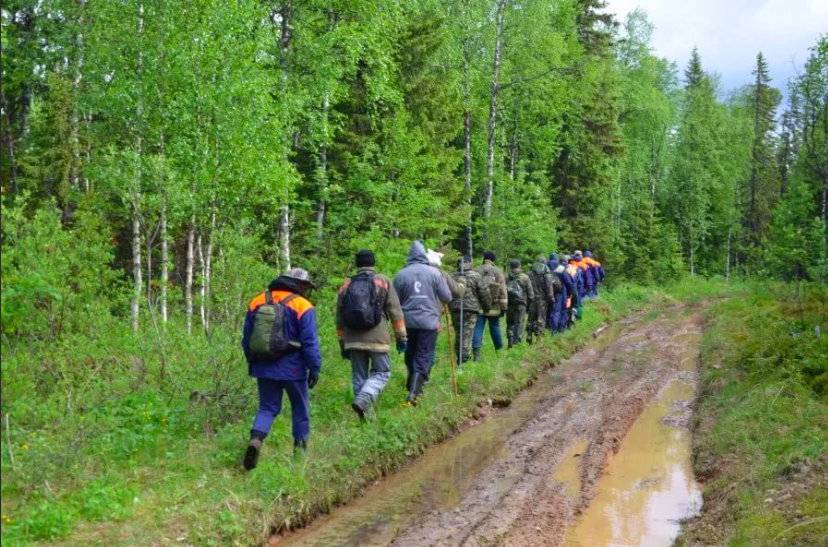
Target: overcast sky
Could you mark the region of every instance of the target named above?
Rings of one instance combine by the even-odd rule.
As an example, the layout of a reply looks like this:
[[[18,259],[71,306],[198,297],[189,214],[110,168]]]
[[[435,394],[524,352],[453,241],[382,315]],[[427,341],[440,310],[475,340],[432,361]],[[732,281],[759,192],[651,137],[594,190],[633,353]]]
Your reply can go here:
[[[626,20],[626,14],[638,7],[644,10],[655,27],[653,42],[654,51],[657,55],[677,62],[682,72],[694,45],[698,47],[705,71],[719,73],[724,88],[728,91],[749,83],[757,52],[761,50],[768,61],[773,85],[785,92],[787,79],[799,72],[808,56],[808,48],[813,45],[821,34],[828,33],[828,0],[607,0],[609,11],[615,13],[622,24]]]

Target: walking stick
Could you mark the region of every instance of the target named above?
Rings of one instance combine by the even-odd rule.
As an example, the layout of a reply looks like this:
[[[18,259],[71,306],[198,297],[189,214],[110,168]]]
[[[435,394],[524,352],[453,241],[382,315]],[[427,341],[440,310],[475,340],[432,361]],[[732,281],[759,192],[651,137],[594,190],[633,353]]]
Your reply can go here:
[[[455,397],[458,393],[457,378],[456,372],[457,368],[457,357],[453,351],[452,336],[453,327],[450,314],[449,314],[447,306],[443,306],[443,313],[446,319],[447,329],[448,345],[450,357],[451,369],[451,376],[452,390]]]

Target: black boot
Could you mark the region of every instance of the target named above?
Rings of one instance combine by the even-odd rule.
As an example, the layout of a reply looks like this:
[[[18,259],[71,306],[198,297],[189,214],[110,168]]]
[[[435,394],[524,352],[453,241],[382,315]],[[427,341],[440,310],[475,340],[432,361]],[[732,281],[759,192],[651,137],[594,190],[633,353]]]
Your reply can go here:
[[[365,404],[363,400],[358,397],[354,401],[351,406],[361,422],[365,422],[366,418],[365,414],[367,406]]]
[[[472,351],[472,355],[473,361],[480,361],[480,354],[481,348],[473,348]]]
[[[245,453],[243,463],[244,467],[247,471],[251,471],[256,467],[262,443],[262,439],[257,437],[252,437],[250,440]]]
[[[307,439],[300,439],[302,440],[294,439],[294,458],[299,458],[303,457],[307,450]]]
[[[416,405],[418,397],[421,393],[424,380],[423,376],[416,372],[412,375],[410,384],[409,393],[406,401],[412,405]]]

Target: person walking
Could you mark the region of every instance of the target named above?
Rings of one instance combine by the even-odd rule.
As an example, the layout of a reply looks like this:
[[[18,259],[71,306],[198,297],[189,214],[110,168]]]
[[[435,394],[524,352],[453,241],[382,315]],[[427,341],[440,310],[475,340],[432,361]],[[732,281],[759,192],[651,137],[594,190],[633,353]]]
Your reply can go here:
[[[404,318],[408,341],[405,351],[405,362],[408,373],[407,388],[408,392],[407,403],[414,405],[421,393],[423,384],[427,381],[434,361],[434,355],[440,322],[442,304],[450,302],[452,298],[451,291],[445,277],[441,271],[429,262],[425,248],[421,242],[417,240],[411,244],[406,265],[394,278],[393,285],[399,297]]]
[[[491,294],[480,273],[472,269],[472,262],[471,257],[465,256],[458,260],[458,269],[453,275],[454,282],[465,286],[465,291],[462,297],[455,297],[450,304],[455,335],[454,350],[459,356],[459,363],[468,361],[471,355],[473,333],[479,314],[491,307]],[[462,338],[462,351],[459,349]]]
[[[592,270],[584,259],[583,253],[579,250],[575,250],[572,256],[572,262],[578,267],[581,278],[579,286],[579,296],[582,304],[588,297],[589,293],[595,282],[593,276]]]
[[[508,299],[507,320],[507,335],[509,348],[522,342],[524,327],[526,319],[528,305],[535,300],[535,293],[529,277],[522,269],[521,261],[513,258],[510,262],[510,271],[507,277],[507,295]]]
[[[593,299],[598,297],[598,285],[602,282],[605,277],[605,273],[602,264],[594,258],[592,252],[588,250],[583,252],[584,260],[589,267],[593,278],[593,285],[587,290],[587,294]]]
[[[261,447],[282,407],[283,393],[287,393],[291,406],[294,452],[298,454],[306,450],[310,429],[308,390],[315,386],[319,378],[322,363],[315,317],[315,308],[307,298],[307,294],[314,286],[307,271],[300,268],[293,268],[272,281],[264,292],[253,298],[249,303],[245,319],[241,344],[247,361],[249,375],[257,379],[259,404],[250,433],[250,438],[243,460],[244,469],[251,470],[256,467]]]
[[[540,338],[544,331],[548,314],[548,310],[554,306],[555,294],[555,284],[560,283],[555,276],[551,273],[543,256],[538,256],[528,275],[531,282],[535,298],[530,303],[528,308],[527,331],[527,341],[531,344],[534,338]]]
[[[394,331],[397,351],[404,352],[407,346],[407,334],[403,314],[397,294],[389,278],[375,271],[375,254],[369,250],[361,250],[355,255],[356,274],[344,281],[338,292],[336,315],[337,334],[343,358],[350,359],[354,399],[351,406],[361,420],[365,420],[365,413],[374,404],[390,378],[391,371],[389,354],[390,350],[389,320]]]
[[[582,303],[580,295],[581,291],[580,288],[583,283],[583,279],[580,268],[576,264],[571,255],[564,255],[562,258],[565,265],[565,272],[572,281],[572,290],[569,295],[566,306],[567,311],[564,320],[564,328],[569,328],[574,324],[575,320],[581,317],[582,308],[581,310]]]
[[[493,251],[485,251],[483,255],[484,259],[482,264],[476,270],[481,276],[485,285],[490,289],[491,303],[489,309],[478,315],[473,337],[472,350],[474,360],[479,360],[486,325],[488,322],[490,334],[495,350],[499,351],[503,345],[502,335],[500,325],[500,318],[506,313],[508,301],[505,277],[502,271],[495,264],[496,257]]]
[[[555,300],[549,315],[550,323],[550,327],[554,333],[559,333],[565,330],[569,322],[569,308],[572,300],[572,296],[575,292],[575,285],[571,275],[567,272],[565,263],[562,263],[557,253],[551,253],[550,258],[547,264],[560,284],[560,291],[556,296]]]

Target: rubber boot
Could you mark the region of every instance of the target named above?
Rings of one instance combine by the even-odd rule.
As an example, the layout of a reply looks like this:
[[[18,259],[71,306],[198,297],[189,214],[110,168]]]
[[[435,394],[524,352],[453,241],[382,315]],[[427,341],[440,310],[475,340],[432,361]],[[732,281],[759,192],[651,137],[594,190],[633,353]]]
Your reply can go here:
[[[307,450],[307,439],[300,439],[302,440],[295,439],[294,444],[293,457],[297,460],[301,460],[304,456]]]
[[[250,440],[244,456],[243,464],[245,469],[249,471],[253,470],[257,465],[259,455],[262,444],[262,439],[253,436]]]
[[[472,357],[474,362],[480,361],[480,356],[481,348],[473,348],[472,351]]]
[[[414,406],[417,404],[417,400],[421,392],[424,378],[421,374],[416,372],[412,374],[411,383],[408,396],[406,402]]]
[[[354,401],[351,406],[361,422],[365,422],[366,418],[365,413],[367,409],[367,405],[365,400],[358,397]]]

